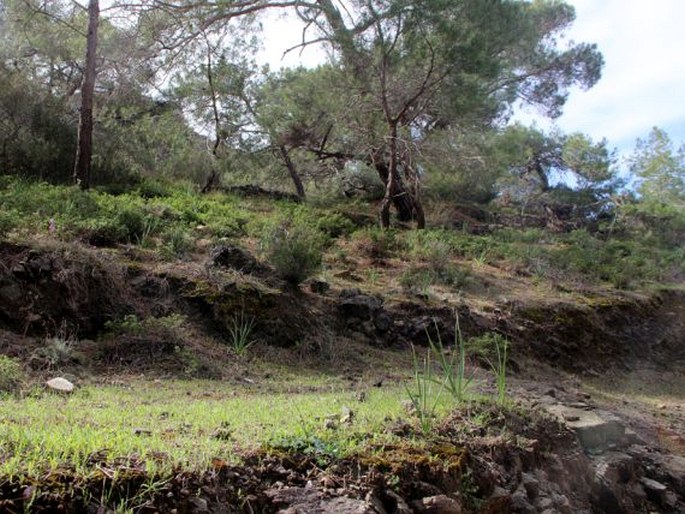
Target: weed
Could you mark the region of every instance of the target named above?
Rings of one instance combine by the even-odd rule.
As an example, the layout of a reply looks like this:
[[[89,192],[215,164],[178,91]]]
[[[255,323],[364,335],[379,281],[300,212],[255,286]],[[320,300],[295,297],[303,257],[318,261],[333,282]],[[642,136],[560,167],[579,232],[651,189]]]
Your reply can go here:
[[[46,340],[44,346],[36,350],[32,355],[32,361],[41,363],[43,368],[49,371],[55,370],[66,365],[82,362],[83,356],[74,350],[74,339],[55,336]]]
[[[188,254],[193,249],[194,245],[193,241],[185,227],[179,226],[175,226],[165,232],[164,237],[166,244],[166,248],[171,256],[182,257]]]
[[[12,230],[19,226],[21,222],[20,213],[15,210],[0,210],[0,238],[2,238],[9,234]]]
[[[406,250],[406,243],[401,239],[398,231],[393,229],[389,230],[385,230],[378,227],[373,227],[360,230],[355,232],[352,237],[355,246],[363,253],[372,258],[389,258],[396,254]]]
[[[380,277],[380,275],[379,271],[375,268],[369,268],[366,270],[367,280],[370,284],[375,285],[378,281]]]
[[[452,264],[448,264],[443,267],[433,267],[420,264],[413,264],[402,273],[399,279],[399,283],[405,288],[411,290],[425,291],[430,285],[444,285],[453,287],[458,289],[462,289],[469,286],[473,280],[468,270],[459,266]]]
[[[243,357],[246,353],[250,346],[254,345],[254,339],[252,339],[252,333],[255,325],[255,321],[253,317],[246,317],[244,312],[242,309],[240,314],[235,314],[228,325],[229,341],[231,348],[238,357]]]
[[[434,341],[427,332],[430,349],[436,358],[441,371],[443,385],[457,403],[462,403],[465,399],[473,378],[472,376],[467,376],[466,372],[467,354],[467,346],[460,329],[458,316],[455,322],[455,345],[450,357],[448,357],[442,342],[439,331],[437,331],[437,339]]]
[[[20,389],[25,377],[24,372],[20,363],[12,358],[4,355],[0,355],[0,395],[7,393],[16,393]]]
[[[414,408],[415,412],[419,419],[421,430],[425,433],[429,432],[431,427],[432,421],[435,415],[440,396],[444,388],[444,384],[434,378],[433,373],[431,359],[431,351],[426,352],[421,362],[412,345],[413,365],[413,390],[408,386],[404,387]],[[434,390],[437,383],[438,390],[436,395]]]

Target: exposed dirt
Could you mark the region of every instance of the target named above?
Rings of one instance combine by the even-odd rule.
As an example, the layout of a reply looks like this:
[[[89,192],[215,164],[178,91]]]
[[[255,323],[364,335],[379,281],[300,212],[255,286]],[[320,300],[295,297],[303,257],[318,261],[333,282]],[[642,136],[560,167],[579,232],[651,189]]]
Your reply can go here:
[[[364,290],[353,273],[293,290],[264,269],[255,275],[213,264],[208,257],[184,263],[161,263],[138,249],[124,248],[107,252],[82,247],[53,245],[33,246],[0,243],[0,352],[22,358],[38,374],[50,371],[55,357],[44,349],[53,336],[71,337],[76,362],[59,364],[92,374],[141,371],[162,377],[188,372],[188,354],[193,356],[192,376],[223,377],[236,371],[212,365],[230,359],[226,346],[220,344],[236,315],[253,317],[260,348],[272,348],[276,360],[304,351],[354,374],[366,371],[357,345],[345,352],[345,342],[403,352],[412,344],[425,344],[429,337],[453,341],[456,318],[465,337],[495,331],[513,341],[509,389],[520,405],[512,410],[479,405],[454,414],[429,437],[425,446],[387,447],[341,461],[322,454],[299,454],[293,449],[269,449],[245,457],[245,466],[234,467],[217,460],[214,470],[201,475],[180,470],[160,481],[159,489],[144,489],[151,479],[136,459],[114,460],[104,455],[92,455],[94,472],[85,478],[68,469],[54,470],[37,484],[18,477],[0,479],[0,512],[102,512],[97,501],[105,488],[113,501],[135,498],[135,512],[497,512],[685,512],[685,374],[685,292],[674,290],[642,295],[594,290],[543,298],[511,300],[518,288],[477,303],[468,297],[451,301]],[[553,405],[609,414],[635,433],[594,453],[581,445],[569,426],[540,413]],[[180,312],[186,319],[179,327],[168,321],[136,331],[113,332],[112,325],[133,314],[138,321],[153,317],[167,319]],[[413,439],[415,427],[397,423],[387,428]]]

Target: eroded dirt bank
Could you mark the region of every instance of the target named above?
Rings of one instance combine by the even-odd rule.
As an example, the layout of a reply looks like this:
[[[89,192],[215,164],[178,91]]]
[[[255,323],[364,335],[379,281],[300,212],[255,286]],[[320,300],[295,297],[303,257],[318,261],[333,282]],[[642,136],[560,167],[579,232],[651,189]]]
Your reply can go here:
[[[0,243],[0,351],[29,361],[48,336],[67,331],[93,371],[132,368],[167,376],[182,367],[164,330],[109,338],[106,324],[133,315],[140,319],[182,313],[188,318],[188,338],[199,358],[207,362],[206,376],[222,377],[221,370],[209,365],[221,357],[211,341],[224,333],[230,319],[238,312],[256,318],[255,332],[266,346],[298,349],[313,337],[321,351],[321,340],[360,340],[371,346],[406,351],[409,344],[425,344],[429,336],[453,341],[456,314],[465,337],[496,331],[513,341],[510,392],[517,405],[504,410],[485,404],[458,411],[426,437],[410,424],[389,424],[386,429],[407,437],[407,446],[379,448],[341,461],[321,452],[272,448],[247,456],[244,466],[233,467],[217,459],[215,469],[200,475],[179,470],[167,477],[149,477],[142,462],[92,455],[92,473],[84,477],[69,469],[54,470],[38,483],[17,477],[0,478],[0,512],[108,512],[99,501],[106,492],[112,506],[125,499],[136,512],[337,512],[341,513],[560,512],[685,512],[685,418],[681,366],[685,359],[685,292],[674,290],[643,294],[596,291],[539,301],[496,300],[475,306],[466,298],[457,303],[367,291],[353,283],[311,283],[297,291],[278,281],[265,266],[246,268],[245,254],[239,264],[229,259],[169,264],[147,261],[144,254],[131,250],[106,253],[86,248],[36,247]],[[674,386],[672,401],[658,406],[642,400],[628,385],[656,386],[664,380]],[[425,447],[408,444],[414,439],[425,440]],[[29,363],[38,372],[44,370],[40,361]],[[593,420],[588,433],[582,425],[585,420]]]

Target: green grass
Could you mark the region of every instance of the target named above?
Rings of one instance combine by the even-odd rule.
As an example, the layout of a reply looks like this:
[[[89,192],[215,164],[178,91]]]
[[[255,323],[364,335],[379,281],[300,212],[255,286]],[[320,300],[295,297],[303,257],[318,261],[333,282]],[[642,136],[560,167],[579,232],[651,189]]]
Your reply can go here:
[[[176,464],[191,470],[207,469],[215,457],[234,462],[243,451],[276,442],[314,438],[335,447],[340,455],[353,452],[369,441],[381,442],[388,437],[381,428],[386,418],[395,419],[402,415],[405,392],[400,386],[369,390],[364,403],[357,402],[353,391],[326,391],[310,393],[260,393],[214,382],[192,381],[149,382],[137,381],[123,387],[104,386],[80,388],[70,397],[55,396],[47,393],[21,399],[7,399],[0,404],[0,476],[35,475],[58,466],[71,465],[80,473],[89,473],[88,456],[104,450],[110,458],[138,455],[146,462],[150,471],[166,471]],[[344,405],[354,410],[354,423],[349,426],[341,424],[334,430],[324,428],[325,417],[340,416]]]
[[[23,369],[20,362],[14,359],[4,355],[0,355],[0,399],[4,394],[13,393],[19,390],[25,378]]]
[[[399,258],[413,262],[405,281],[424,284],[442,283],[459,287],[464,276],[454,261],[471,262],[481,269],[486,264],[508,268],[512,265],[518,272],[556,281],[563,279],[591,284],[606,284],[620,289],[639,288],[646,284],[677,280],[685,274],[684,248],[678,237],[664,238],[656,229],[639,231],[629,227],[620,230],[591,233],[583,229],[560,235],[538,228],[521,229],[502,227],[490,234],[477,235],[441,228],[420,231],[382,230],[376,227],[357,229],[340,211],[340,207],[322,208],[311,205],[214,193],[205,196],[182,186],[167,186],[162,196],[136,191],[118,195],[97,191],[84,192],[73,186],[60,186],[0,176],[0,237],[22,238],[48,235],[66,242],[80,240],[107,247],[121,243],[140,245],[156,251],[165,259],[187,258],[201,239],[216,241],[247,237],[263,241],[276,241],[274,226],[305,227],[306,231],[286,240],[282,254],[271,252],[270,258],[289,278],[305,262],[312,264],[310,274],[317,270],[321,253],[328,250],[333,239],[348,238],[359,253],[372,258]],[[293,253],[291,240],[302,244],[295,249],[301,252],[294,267],[285,257]]]

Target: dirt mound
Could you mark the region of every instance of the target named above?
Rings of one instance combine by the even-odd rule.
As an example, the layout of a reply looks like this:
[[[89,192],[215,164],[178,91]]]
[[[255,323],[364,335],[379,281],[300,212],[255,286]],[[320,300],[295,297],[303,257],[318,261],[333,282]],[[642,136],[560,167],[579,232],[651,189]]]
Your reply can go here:
[[[105,322],[132,312],[124,279],[124,269],[100,254],[95,254],[83,248],[72,245],[37,248],[0,242],[0,326],[19,333],[43,336],[56,333],[61,330],[84,337],[91,336],[101,330]]]
[[[602,297],[591,300],[586,304],[564,303],[541,305],[514,305],[504,331],[513,340],[519,342],[515,351],[522,351],[535,358],[574,372],[601,371],[611,367],[630,367],[636,362],[651,361],[667,367],[685,361],[685,328],[681,317],[685,310],[685,293],[676,291],[665,291],[650,296],[626,295],[619,297]]]

